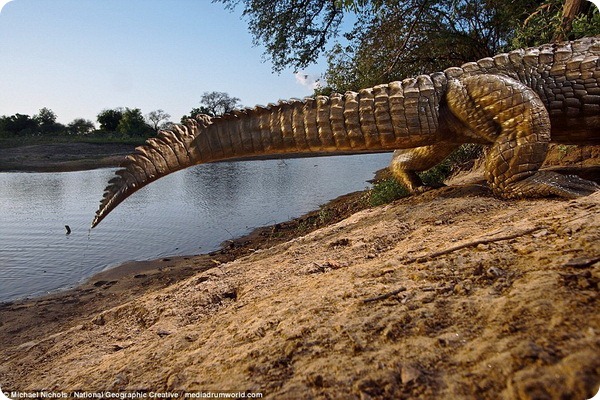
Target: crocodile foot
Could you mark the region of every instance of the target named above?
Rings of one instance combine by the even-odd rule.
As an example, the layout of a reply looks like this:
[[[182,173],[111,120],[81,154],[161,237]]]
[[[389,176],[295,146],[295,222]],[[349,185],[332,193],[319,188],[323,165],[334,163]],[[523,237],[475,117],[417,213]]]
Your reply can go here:
[[[415,187],[410,191],[411,195],[416,195],[421,194],[432,190],[435,188],[432,186],[427,185],[423,185],[421,186]]]
[[[415,187],[409,192],[413,195],[417,194],[421,194],[435,189],[439,189],[443,187],[446,187],[447,185],[443,183],[438,183],[440,184],[431,184],[433,185],[424,184],[420,186]]]
[[[594,182],[580,178],[576,175],[564,175],[550,171],[538,171],[537,173],[514,184],[509,188],[510,193],[507,197],[544,197],[553,195],[566,198],[575,198],[589,195],[600,190],[600,186]]]

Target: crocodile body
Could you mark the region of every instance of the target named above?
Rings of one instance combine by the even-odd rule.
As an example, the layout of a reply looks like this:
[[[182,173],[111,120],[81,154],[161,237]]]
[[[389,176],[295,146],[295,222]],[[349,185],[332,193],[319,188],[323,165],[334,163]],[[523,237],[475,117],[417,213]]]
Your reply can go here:
[[[123,200],[143,186],[165,175],[196,164],[225,160],[294,155],[322,155],[395,151],[390,168],[397,179],[414,191],[422,184],[415,173],[433,167],[460,145],[466,143],[483,143],[491,146],[485,164],[486,178],[494,194],[504,198],[550,196],[575,197],[590,194],[599,188],[597,184],[576,177],[538,170],[544,160],[550,142],[574,144],[600,144],[600,36],[553,44],[501,54],[428,75],[423,75],[354,92],[287,101],[237,111],[218,117],[201,116],[161,132],[128,157],[107,187],[92,226],[96,225]]]

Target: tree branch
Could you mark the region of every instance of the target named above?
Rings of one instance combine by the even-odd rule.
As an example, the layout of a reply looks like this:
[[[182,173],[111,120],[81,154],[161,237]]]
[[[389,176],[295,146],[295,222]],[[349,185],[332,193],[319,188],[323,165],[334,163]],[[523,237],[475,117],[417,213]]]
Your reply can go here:
[[[485,244],[512,239],[529,234],[544,228],[542,226],[537,226],[501,236],[482,238],[457,245],[450,247],[446,249],[428,254],[427,255],[409,258],[405,261],[407,263],[422,262],[469,247],[473,247],[481,244]]]
[[[391,73],[399,61],[403,53],[406,48],[414,30],[429,0],[423,0],[423,2],[420,6],[416,14],[415,18],[410,27],[402,44],[398,50],[394,59],[392,63],[379,77],[380,80]]]

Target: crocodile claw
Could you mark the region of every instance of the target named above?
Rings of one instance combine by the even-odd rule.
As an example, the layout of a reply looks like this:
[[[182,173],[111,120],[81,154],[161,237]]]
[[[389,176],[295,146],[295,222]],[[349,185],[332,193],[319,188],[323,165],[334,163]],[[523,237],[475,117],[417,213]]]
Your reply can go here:
[[[600,185],[592,181],[583,179],[576,175],[564,175],[550,171],[540,171],[535,174],[517,183],[511,188],[511,192],[521,197],[524,195],[529,197],[552,196],[552,195],[567,198],[575,198],[585,196],[592,194],[600,189]]]

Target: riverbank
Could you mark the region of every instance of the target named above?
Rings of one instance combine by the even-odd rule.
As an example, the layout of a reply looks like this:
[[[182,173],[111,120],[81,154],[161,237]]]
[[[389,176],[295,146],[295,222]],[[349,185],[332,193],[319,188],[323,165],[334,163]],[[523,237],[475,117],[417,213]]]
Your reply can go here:
[[[7,171],[40,172],[58,172],[73,171],[118,166],[126,156],[134,151],[135,146],[130,144],[110,143],[99,144],[89,143],[54,143],[52,144],[40,144],[16,147],[0,148],[0,172]]]

